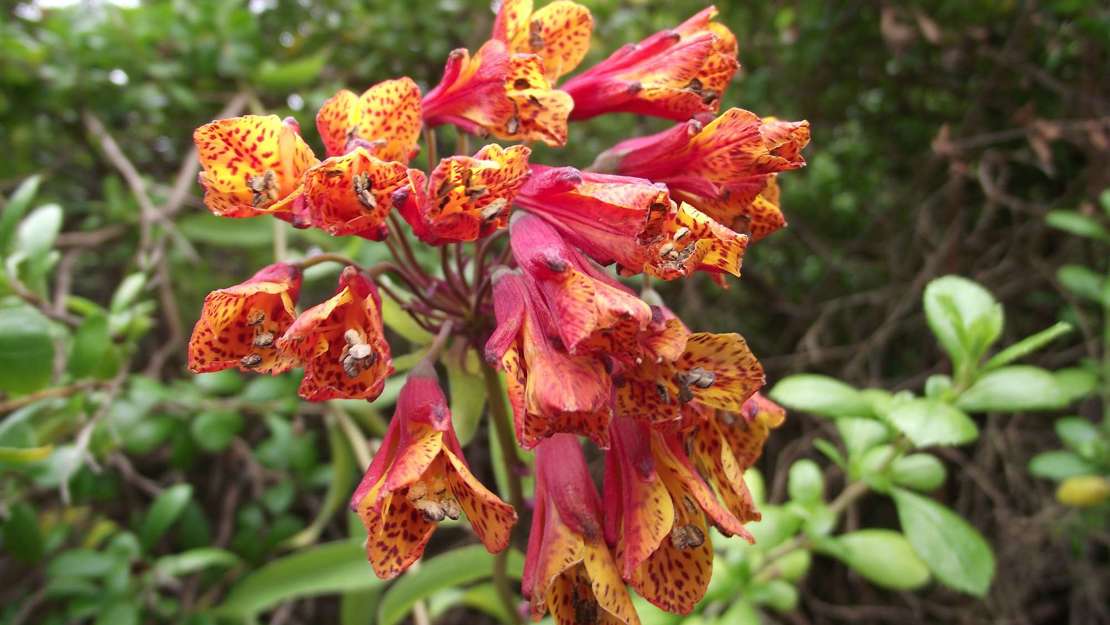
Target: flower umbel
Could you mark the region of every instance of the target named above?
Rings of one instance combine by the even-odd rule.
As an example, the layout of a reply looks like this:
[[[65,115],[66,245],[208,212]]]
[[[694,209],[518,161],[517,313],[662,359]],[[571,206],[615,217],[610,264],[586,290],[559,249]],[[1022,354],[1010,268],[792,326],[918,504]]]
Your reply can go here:
[[[383,579],[395,577],[419,558],[438,523],[445,519],[457,519],[464,513],[476,534],[490,552],[499,552],[508,546],[511,530],[517,519],[516,512],[481,484],[471,473],[462,454],[443,392],[430,369],[411,374],[397,399],[397,407],[380,449],[352,497],[350,506],[359,516],[367,530],[366,552],[376,574]]]

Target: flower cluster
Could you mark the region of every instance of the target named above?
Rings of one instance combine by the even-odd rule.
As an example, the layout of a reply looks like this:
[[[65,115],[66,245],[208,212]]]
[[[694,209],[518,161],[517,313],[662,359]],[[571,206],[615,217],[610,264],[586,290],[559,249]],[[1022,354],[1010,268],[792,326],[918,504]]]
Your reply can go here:
[[[394,260],[367,268],[331,253],[273,264],[243,283],[208,294],[189,346],[189,367],[198,372],[234,368],[272,375],[303,368],[300,396],[312,401],[378,398],[395,367],[384,331],[380,289],[434,337],[398,395],[390,428],[350,503],[367,529],[367,556],[379,577],[396,577],[420,557],[439,521],[463,517],[491,553],[507,548],[523,502],[506,503],[477,480],[466,462],[435,368],[449,340],[462,349],[482,347],[490,392],[507,392],[517,443],[534,454],[535,489],[522,590],[537,620],[550,611],[557,624],[639,623],[627,587],[668,612],[688,613],[705,594],[714,560],[710,530],[752,541],[744,523],[760,518],[742,478],[784,412],[757,392],[765,382],[762,368],[740,334],[691,331],[648,286],[648,277],[674,281],[703,271],[720,284],[739,274],[747,246],[786,225],[778,204],[777,174],[805,165],[801,153],[809,139],[809,124],[766,118],[735,108],[719,112],[724,91],[738,69],[736,39],[709,7],[680,25],[629,45],[560,85],[588,52],[594,19],[582,4],[561,0],[535,10],[531,0],[502,0],[489,40],[473,53],[462,48],[449,54],[441,82],[424,93],[412,79],[385,80],[358,94],[344,89],[325,102],[315,118],[325,157],[318,159],[294,120],[256,114],[214,121],[195,130],[206,207],[219,216],[242,218],[269,214],[300,228],[317,228],[333,236],[357,236],[387,246]],[[528,145],[494,143],[436,160],[434,127],[453,124],[460,135],[561,146],[568,140],[568,122],[621,111],[678,122],[662,132],[617,143],[586,169],[534,163]],[[297,313],[303,268],[330,260],[345,264],[333,297]],[[597,493],[579,436],[602,454],[604,501]],[[416,258],[410,238],[439,248],[442,263],[433,270]],[[619,278],[645,275],[645,290],[639,295]],[[426,170],[410,166],[425,134]],[[491,416],[501,398],[490,395]]]

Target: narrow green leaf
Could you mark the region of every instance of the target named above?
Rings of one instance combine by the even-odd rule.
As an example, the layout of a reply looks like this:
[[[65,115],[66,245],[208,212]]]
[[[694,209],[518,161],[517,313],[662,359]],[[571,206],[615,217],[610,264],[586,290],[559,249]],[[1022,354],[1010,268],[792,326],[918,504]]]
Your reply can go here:
[[[1057,278],[1063,286],[1074,294],[1094,302],[1101,302],[1104,278],[1089,268],[1084,266],[1071,264],[1062,266],[1057,272]]]
[[[328,421],[328,438],[331,457],[331,478],[328,483],[328,490],[316,516],[310,525],[282,543],[285,547],[298,548],[314,543],[335,514],[343,508],[351,494],[355,479],[356,463],[349,443],[340,426],[333,419]]]
[[[1081,367],[1072,367],[1054,371],[1053,374],[1059,387],[1066,397],[1068,404],[1093,394],[1097,387],[1099,380],[1098,375],[1090,369]]]
[[[1081,452],[1092,443],[1102,437],[1096,426],[1086,419],[1078,416],[1060,418],[1054,423],[1054,428],[1057,435],[1065,445],[1074,451]]]
[[[1046,216],[1046,222],[1053,227],[1075,235],[1110,243],[1110,232],[1095,219],[1074,211],[1055,210],[1049,212]]]
[[[401,578],[383,595],[378,614],[378,625],[396,625],[406,616],[417,601],[424,599],[441,590],[470,583],[487,578],[492,574],[493,558],[481,545],[473,545],[445,553],[425,561],[418,570],[411,571]],[[523,560],[519,553],[514,552],[509,555],[509,574],[519,580],[523,567]]]
[[[138,531],[141,544],[146,551],[150,551],[178,518],[192,496],[192,486],[188,484],[178,484],[162,492],[152,503]]]
[[[473,437],[478,425],[485,405],[486,395],[483,377],[479,370],[480,365],[476,352],[468,349],[464,358],[468,361],[465,368],[454,358],[449,356],[442,359],[447,372],[451,401],[451,412],[455,430],[461,445],[466,446]]]
[[[926,447],[934,445],[960,445],[975,440],[978,435],[978,428],[968,415],[948,403],[932,399],[916,399],[895,404],[887,416],[890,422],[904,434],[916,447]]]
[[[989,359],[984,366],[985,369],[994,369],[1010,363],[1026,356],[1042,348],[1054,340],[1072,331],[1073,327],[1065,322],[1058,322],[1047,329],[1025,338],[1001,351]]]
[[[47,577],[52,578],[68,577],[85,578],[98,578],[107,574],[116,564],[116,558],[108,554],[89,549],[71,549],[58,554],[48,565],[46,571]]]
[[[161,557],[154,562],[154,570],[160,576],[169,578],[186,576],[211,567],[231,567],[239,563],[239,557],[226,550],[215,548],[198,548],[181,553]]]
[[[805,503],[821,501],[824,489],[823,476],[819,467],[813,460],[803,458],[793,463],[789,469],[788,478],[788,493],[791,500]]]
[[[176,223],[181,232],[191,241],[217,246],[240,248],[259,248],[271,245],[273,236],[272,223],[267,219],[229,219],[218,217],[204,210],[184,217]]]
[[[1072,452],[1063,450],[1055,450],[1038,454],[1031,459],[1029,465],[1030,472],[1035,476],[1056,481],[1061,481],[1071,477],[1096,473],[1098,469]]]
[[[116,289],[112,297],[109,310],[113,313],[118,313],[122,312],[136,301],[146,284],[147,278],[144,273],[133,273],[124,278]]]
[[[819,545],[819,550],[840,560],[867,580],[880,587],[897,590],[912,590],[924,586],[930,579],[929,569],[916,553],[908,540],[899,532],[883,529],[865,529],[844,534]]]
[[[0,463],[12,465],[17,465],[28,464],[40,461],[48,457],[54,449],[52,445],[21,448],[13,447],[0,447]]]
[[[52,372],[54,350],[49,321],[38,311],[27,305],[17,304],[0,307],[0,390],[13,394],[24,394],[34,392],[49,384]]]
[[[34,261],[46,254],[52,247],[60,231],[63,219],[63,212],[61,207],[55,204],[49,204],[38,207],[24,218],[16,228],[13,246],[13,253],[22,253],[25,257]]]
[[[33,507],[25,502],[18,502],[10,507],[7,520],[3,523],[2,532],[4,550],[23,562],[34,563],[41,559],[45,552],[45,543],[43,534],[39,527],[38,517]]]
[[[7,252],[17,225],[27,211],[41,183],[41,176],[33,175],[24,180],[3,206],[3,210],[0,210],[0,252]]]
[[[312,596],[362,591],[379,587],[383,584],[375,575],[367,562],[364,548],[356,541],[337,541],[306,549],[271,562],[244,577],[232,589],[223,603],[214,610],[217,615],[248,621],[254,619],[258,614],[283,602]]]
[[[870,404],[859,391],[844,383],[829,377],[815,374],[798,374],[783,379],[769,392],[770,397],[790,408],[822,416],[837,417],[859,417],[871,415]]]
[[[343,594],[340,599],[340,608],[339,621],[340,625],[373,625],[382,590],[378,587],[359,591],[351,591]]]
[[[949,587],[980,597],[984,596],[989,588],[995,572],[995,558],[990,546],[979,532],[961,517],[943,505],[906,490],[896,488],[891,492],[904,533],[917,554],[926,564],[939,581]]]
[[[975,412],[986,412],[991,411],[1008,412],[1057,409],[1065,407],[1068,402],[1068,397],[1058,385],[1054,376],[1046,370],[1031,366],[1021,365],[1014,365],[993,370],[979,377],[970,388],[961,394],[957,400],[957,406],[964,410]]]
[[[254,74],[255,83],[264,88],[283,91],[283,92],[306,86],[317,80],[330,55],[330,49],[325,49],[285,63],[278,63],[270,59],[264,60]]]

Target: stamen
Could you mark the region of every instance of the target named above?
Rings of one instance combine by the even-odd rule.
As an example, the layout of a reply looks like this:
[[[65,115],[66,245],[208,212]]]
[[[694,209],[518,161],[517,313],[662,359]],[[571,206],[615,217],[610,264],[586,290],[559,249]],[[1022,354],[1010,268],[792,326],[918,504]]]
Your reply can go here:
[[[248,181],[248,187],[252,192],[252,206],[256,208],[260,208],[277,200],[278,192],[276,181],[276,173],[272,170],[266,170],[263,174],[251,176]]]
[[[373,210],[377,208],[378,204],[371,191],[371,183],[369,175],[366,171],[355,175],[353,179],[353,190],[360,203],[369,210]]]
[[[529,26],[529,44],[533,51],[534,52],[541,50],[545,47],[545,42],[542,36],[542,23],[538,20],[533,20]]]
[[[421,480],[409,487],[406,497],[412,506],[421,512],[426,520],[430,522],[440,522],[446,518],[457,520],[462,514],[461,506],[442,482],[442,480],[436,480],[436,489],[434,493],[425,481]]]
[[[510,117],[506,125],[507,134],[514,135],[519,131],[520,125],[520,121],[518,116],[514,114],[512,117]]]
[[[375,364],[378,360],[378,356],[369,345],[365,343],[360,333],[354,329],[347,329],[344,334],[345,346],[340,356],[340,363],[346,375],[351,378],[355,378]]]
[[[254,368],[260,365],[263,359],[262,355],[255,353],[251,353],[239,359],[241,366],[248,368]]]
[[[249,326],[257,326],[264,322],[266,318],[266,314],[263,310],[255,308],[250,310],[247,315],[246,321]]]
[[[275,338],[274,333],[262,331],[255,335],[252,341],[252,343],[255,347],[268,348],[273,345]]]
[[[704,544],[705,536],[701,529],[691,523],[686,525],[676,526],[672,529],[670,536],[672,544],[675,548],[683,551],[699,547]]]
[[[496,198],[485,207],[482,209],[481,214],[482,219],[487,221],[492,220],[498,216],[509,202],[504,198]]]

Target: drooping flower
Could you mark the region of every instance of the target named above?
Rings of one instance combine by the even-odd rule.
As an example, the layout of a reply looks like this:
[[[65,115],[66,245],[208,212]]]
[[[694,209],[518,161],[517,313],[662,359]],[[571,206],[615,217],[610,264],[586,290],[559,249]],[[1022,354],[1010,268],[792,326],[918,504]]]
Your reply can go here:
[[[714,219],[743,232],[750,230],[754,239],[758,240],[784,223],[777,207],[777,187],[773,187],[773,177],[777,173],[800,168],[806,164],[800,152],[810,142],[809,122],[788,122],[761,118],[745,110],[733,108],[707,123],[694,119],[656,134],[624,141],[599,156],[595,165],[600,169],[624,175],[641,177],[666,184],[676,198],[690,203]]]
[[[517,519],[515,510],[482,485],[470,472],[455,433],[447,403],[432,370],[413,370],[398,397],[396,409],[381,446],[349,503],[367,529],[366,552],[376,574],[383,579],[393,578],[405,570],[420,557],[438,523],[446,518],[457,519],[464,513],[475,533],[491,553],[505,549],[509,543],[511,530]]]
[[[530,175],[527,163],[531,151],[528,147],[519,145],[503,148],[495,143],[482,147],[474,156],[453,156],[442,160],[431,173],[430,180],[421,170],[409,169],[409,184],[403,189],[404,195],[395,197],[395,202],[400,202],[400,212],[421,240],[434,245],[446,242],[473,241],[506,226],[515,196]]]
[[[302,281],[302,275],[298,268],[290,264],[278,263],[265,267],[241,284],[211,292],[206,296],[200,318],[194,328],[188,347],[188,366],[193,373],[210,372],[236,367],[243,371],[277,374],[287,371],[296,365],[297,361],[294,356],[277,348],[274,343],[294,321],[295,307]]]
[[[534,165],[532,179],[522,189],[517,199],[518,205],[539,216],[558,229],[561,235],[603,266],[616,262],[625,273],[644,273],[669,280],[700,270],[738,275],[748,238],[719,224],[689,205],[679,205],[671,200],[666,186],[640,178],[583,172],[571,167],[554,168]]]
[[[303,312],[277,342],[279,348],[295,355],[304,363],[305,373],[299,392],[303,398],[314,401],[342,398],[373,400],[382,392],[386,378],[393,372],[391,352],[384,336],[380,297],[374,283],[364,274],[349,265],[340,273],[338,291],[333,297]]]
[[[760,516],[743,478],[744,472],[752,466],[759,457],[771,430],[781,425],[785,417],[784,409],[757,393],[744,403],[740,411],[732,412],[723,410],[707,411],[707,417],[691,436],[691,443],[696,464],[721,496],[729,510],[742,521],[758,520]]]
[[[291,220],[291,199],[297,195],[303,173],[318,162],[311,149],[300,136],[299,126],[293,118],[280,119],[276,116],[247,115],[238,117],[213,121],[196,129],[193,136],[202,168],[198,178],[205,190],[204,204],[217,216],[241,218],[270,213]]]
[[[381,160],[407,163],[419,150],[418,143],[422,125],[421,93],[418,86],[409,77],[377,83],[358,96],[348,90],[342,90],[323,104],[316,117],[316,124],[329,156],[342,155],[357,147],[362,147]]]
[[[542,59],[538,55],[510,53],[504,42],[491,38],[472,57],[466,49],[455,49],[449,56],[441,82],[424,97],[423,104],[424,122],[430,126],[453,124],[467,132],[479,135],[491,134],[501,139],[525,141],[540,141],[553,146],[565,145],[567,135],[567,119],[573,104],[571,97],[562,91],[553,89],[545,75]]]
[[[690,332],[667,308],[653,307],[653,333],[641,338],[641,343],[651,355],[642,359],[637,365],[616,375],[614,381],[616,388],[616,413],[667,430],[687,430],[699,424],[714,410],[740,411],[745,401],[764,385],[764,370],[741,335],[733,333]]]
[[[587,436],[603,447],[608,447],[608,424],[611,417],[611,380],[603,360],[592,354],[569,354],[556,332],[554,322],[535,290],[520,273],[503,271],[494,276],[493,296],[497,326],[485,348],[485,359],[505,372],[508,396],[513,410],[517,438],[522,447],[530,449],[546,438],[561,431]]]
[[[570,117],[575,120],[588,119],[604,113],[623,112],[662,117],[682,121],[699,113],[714,112],[719,108],[721,95],[739,67],[736,37],[723,25],[711,21],[717,14],[716,8],[710,6],[674,29],[657,32],[637,44],[628,44],[597,65],[574,77],[561,87],[573,97],[574,107]]]
[[[334,236],[359,236],[373,240],[383,240],[388,232],[386,219],[393,206],[393,193],[409,185],[408,170],[402,162],[381,160],[362,147],[356,147],[345,154],[329,158],[305,173],[303,193],[305,224],[320,228]]]
[[[639,625],[639,619],[604,538],[599,497],[592,482],[578,440],[569,434],[558,434],[540,443],[536,450],[536,503],[526,556],[522,585],[523,595],[530,600],[532,617],[538,621],[546,612],[550,612],[556,625],[610,624]]]
[[[665,435],[623,416],[612,421],[612,448],[606,453],[604,488],[606,539],[615,549],[622,576],[641,596],[662,609],[672,612],[689,613],[704,595],[712,574],[713,553],[707,518],[726,535],[738,535],[751,542],[751,536],[736,517],[721,505],[716,495],[695,471],[677,436]]]
[[[510,53],[534,54],[541,58],[545,76],[551,84],[555,84],[559,78],[575,69],[587,53],[593,26],[593,18],[588,9],[582,5],[568,0],[557,0],[533,12],[533,0],[502,0],[494,24],[492,38],[504,42]]]

